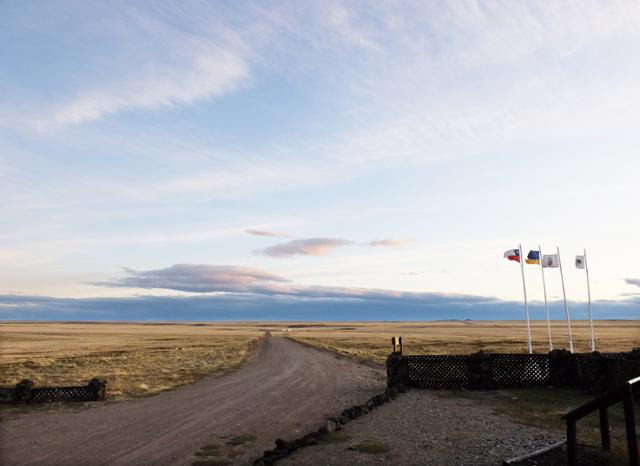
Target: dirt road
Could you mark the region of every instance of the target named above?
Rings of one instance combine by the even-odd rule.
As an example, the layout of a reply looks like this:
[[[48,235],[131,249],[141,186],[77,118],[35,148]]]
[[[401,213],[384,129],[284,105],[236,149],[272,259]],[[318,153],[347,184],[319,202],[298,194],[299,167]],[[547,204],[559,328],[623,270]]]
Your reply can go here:
[[[382,388],[384,381],[381,372],[283,338],[267,337],[244,367],[231,374],[211,378],[145,399],[100,404],[81,410],[62,409],[51,412],[32,412],[18,417],[3,420],[0,426],[0,463],[10,465],[34,464],[59,465],[190,464],[200,458],[194,455],[202,446],[211,445],[221,463],[245,464],[269,447],[277,437],[292,438],[316,428],[324,418],[357,401],[361,402]]]

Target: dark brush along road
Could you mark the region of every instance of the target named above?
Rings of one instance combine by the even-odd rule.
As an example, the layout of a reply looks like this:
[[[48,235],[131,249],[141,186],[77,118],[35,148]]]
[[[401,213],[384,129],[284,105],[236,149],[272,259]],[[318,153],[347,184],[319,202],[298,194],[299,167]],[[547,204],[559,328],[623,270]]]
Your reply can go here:
[[[237,464],[246,464],[266,449],[271,449],[276,438],[295,438],[317,428],[326,416],[332,416],[350,404],[363,401],[383,387],[382,371],[363,366],[325,351],[317,350],[283,338],[266,337],[246,364],[234,373],[213,377],[147,398],[118,402],[91,403],[88,409],[65,408],[47,412],[41,409],[1,421],[0,427],[0,463],[8,465],[145,465],[190,464],[199,459],[194,453],[206,445],[222,445],[221,458]],[[249,435],[257,439],[236,447],[226,446],[229,440],[240,435]]]

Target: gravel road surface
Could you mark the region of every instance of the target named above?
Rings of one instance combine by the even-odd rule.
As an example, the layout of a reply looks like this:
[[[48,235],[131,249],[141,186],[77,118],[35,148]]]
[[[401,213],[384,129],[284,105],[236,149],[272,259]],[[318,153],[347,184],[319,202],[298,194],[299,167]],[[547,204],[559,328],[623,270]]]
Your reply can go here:
[[[245,366],[232,374],[207,378],[195,383],[148,398],[119,402],[91,403],[87,409],[58,409],[48,412],[37,410],[3,420],[0,424],[0,464],[13,465],[35,464],[44,465],[181,465],[204,459],[235,464],[246,464],[272,446],[275,438],[294,438],[317,428],[326,416],[333,416],[346,406],[364,401],[384,388],[384,374],[378,369],[363,366],[325,351],[316,350],[284,338],[266,337]],[[203,458],[194,454],[207,444],[210,455]]]

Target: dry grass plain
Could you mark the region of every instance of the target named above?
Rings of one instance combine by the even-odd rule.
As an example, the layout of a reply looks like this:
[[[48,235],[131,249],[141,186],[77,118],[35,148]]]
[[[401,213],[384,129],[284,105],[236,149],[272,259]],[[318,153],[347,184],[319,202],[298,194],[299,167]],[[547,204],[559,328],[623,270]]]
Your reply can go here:
[[[526,352],[526,328],[522,321],[438,321],[434,322],[409,322],[310,324],[291,324],[286,335],[296,340],[335,351],[358,359],[383,363],[391,350],[391,336],[402,336],[405,354],[466,354],[483,350],[492,352],[515,353]],[[594,321],[597,350],[605,352],[612,351],[627,351],[640,346],[640,320]],[[588,321],[573,321],[572,326],[575,352],[586,352],[590,350]],[[546,323],[542,321],[532,321],[532,336],[534,352],[548,352]],[[555,348],[568,348],[566,323],[555,320],[552,324],[552,338]]]
[[[0,323],[0,386],[10,386],[23,379],[33,380],[37,386],[85,385],[92,377],[106,378],[109,398],[121,399],[152,394],[197,380],[207,375],[234,369],[244,362],[262,334],[256,326],[248,327],[229,324],[154,324],[106,323],[12,323]]]
[[[25,378],[31,379],[39,386],[84,384],[93,377],[102,377],[108,381],[108,394],[113,400],[152,394],[194,381],[211,374],[218,374],[238,367],[244,363],[264,330],[269,330],[276,336],[284,336],[319,347],[326,348],[358,359],[383,363],[390,350],[390,340],[393,335],[403,337],[406,354],[463,354],[483,350],[499,352],[525,352],[526,333],[522,322],[449,321],[445,322],[295,323],[261,322],[237,323],[80,323],[0,322],[0,386],[10,386]],[[640,321],[599,321],[595,323],[598,350],[605,351],[629,350],[640,345]],[[587,321],[574,322],[574,335],[577,351],[589,350]],[[534,351],[547,352],[545,322],[535,321],[533,325]],[[564,322],[553,322],[553,336],[556,347],[566,347]]]

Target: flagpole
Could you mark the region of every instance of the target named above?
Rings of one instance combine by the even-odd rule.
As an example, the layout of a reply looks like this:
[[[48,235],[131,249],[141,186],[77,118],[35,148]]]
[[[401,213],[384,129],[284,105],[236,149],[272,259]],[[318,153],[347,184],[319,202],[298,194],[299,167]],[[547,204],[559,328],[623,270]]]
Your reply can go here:
[[[590,290],[589,270],[588,265],[587,258],[586,249],[583,249],[586,277],[587,282],[588,300],[588,308],[590,327],[591,347],[591,351],[594,352],[595,350],[595,344],[593,324],[592,313],[592,308]]]
[[[567,324],[568,331],[569,345],[570,352],[573,353],[573,345],[570,316],[566,296],[565,286],[564,282],[562,265],[560,255],[559,247],[557,247],[558,262],[560,270],[562,286],[564,301],[565,312]]]
[[[551,331],[550,318],[548,304],[544,271],[544,268],[542,262],[542,256],[543,256],[541,247],[539,244],[539,264],[541,272],[542,278],[544,297],[545,302],[546,320],[548,333],[549,349],[551,352],[553,349],[552,336]]]
[[[527,327],[528,345],[528,351],[531,355],[532,351],[532,344],[531,335],[530,322],[528,308],[527,296],[526,287],[523,264],[524,258],[522,246],[523,245],[519,244],[519,251],[520,265],[523,283],[524,301],[525,314]]]

